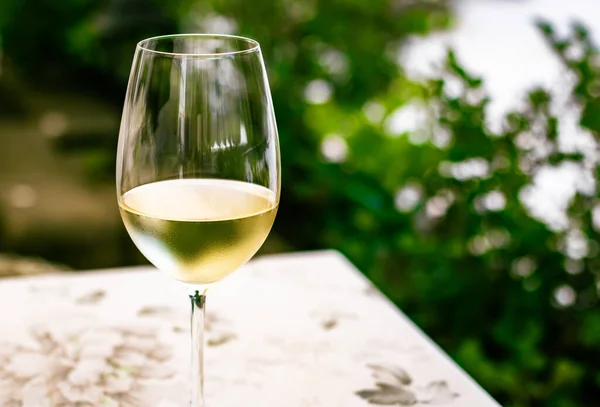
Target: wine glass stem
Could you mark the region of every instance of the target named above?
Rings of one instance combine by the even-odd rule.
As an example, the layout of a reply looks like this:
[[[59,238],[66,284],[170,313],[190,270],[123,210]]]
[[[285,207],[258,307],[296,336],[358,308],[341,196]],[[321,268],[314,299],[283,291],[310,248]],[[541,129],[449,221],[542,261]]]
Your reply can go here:
[[[190,293],[191,305],[191,396],[190,407],[204,407],[204,376],[203,372],[204,358],[204,329],[205,309],[206,293],[196,290]]]

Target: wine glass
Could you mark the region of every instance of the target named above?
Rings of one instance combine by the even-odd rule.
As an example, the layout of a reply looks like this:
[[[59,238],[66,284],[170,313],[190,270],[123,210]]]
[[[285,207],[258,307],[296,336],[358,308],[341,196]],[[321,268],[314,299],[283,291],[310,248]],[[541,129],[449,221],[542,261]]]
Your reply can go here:
[[[191,407],[203,407],[203,328],[206,293],[208,288],[246,263],[259,249],[269,233],[275,218],[280,196],[280,161],[278,136],[269,87],[259,43],[247,38],[225,35],[185,34],[156,37],[141,41],[136,47],[125,100],[118,143],[116,184],[120,212],[128,233],[141,253],[160,270],[189,285],[191,304],[192,378]]]

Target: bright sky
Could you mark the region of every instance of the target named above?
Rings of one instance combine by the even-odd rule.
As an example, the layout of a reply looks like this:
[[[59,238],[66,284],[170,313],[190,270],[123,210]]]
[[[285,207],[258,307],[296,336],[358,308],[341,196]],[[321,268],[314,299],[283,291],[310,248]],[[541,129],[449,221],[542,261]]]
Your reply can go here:
[[[474,73],[484,77],[487,88],[493,96],[496,104],[508,107],[515,105],[515,99],[527,89],[537,84],[551,85],[561,82],[561,69],[534,25],[534,21],[541,17],[554,23],[559,33],[567,33],[570,23],[574,20],[581,21],[589,27],[598,40],[600,35],[600,0],[463,0],[458,2],[456,28],[451,32],[415,39],[403,54],[403,64],[411,75],[419,76],[431,73],[433,64],[442,58],[447,47],[452,46],[456,51],[460,61]]]
[[[495,119],[502,117],[502,113],[508,109],[517,107],[525,92],[535,86],[543,85],[556,90],[564,89],[569,84],[562,69],[534,25],[535,19],[542,18],[552,23],[560,34],[568,33],[571,22],[575,20],[582,22],[589,28],[596,42],[600,44],[600,0],[459,0],[457,7],[457,23],[452,32],[432,35],[425,38],[415,38],[403,52],[402,62],[410,76],[417,78],[435,74],[435,67],[443,58],[448,47],[454,48],[460,61],[470,72],[483,77],[485,86],[493,100],[489,112]],[[535,215],[554,227],[561,228],[568,226],[564,211],[569,198],[578,189],[589,189],[591,185],[582,185],[580,174],[571,168],[564,168],[564,171],[544,170],[537,175],[535,185],[526,195],[526,201],[533,205],[532,210]],[[577,125],[577,113],[567,113],[561,130],[563,142],[569,145],[589,145],[589,135],[582,134]]]

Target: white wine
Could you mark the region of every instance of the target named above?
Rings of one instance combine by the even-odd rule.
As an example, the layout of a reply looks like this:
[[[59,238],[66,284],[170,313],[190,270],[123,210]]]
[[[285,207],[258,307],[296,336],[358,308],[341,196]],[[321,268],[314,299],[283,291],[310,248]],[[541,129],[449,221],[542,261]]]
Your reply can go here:
[[[247,262],[257,251],[265,240],[273,224],[277,209],[276,195],[271,190],[254,184],[236,181],[213,179],[175,179],[141,185],[126,192],[119,201],[122,216],[126,227],[133,241],[145,257],[159,269],[172,275],[180,281],[197,284],[210,284],[220,280]]]

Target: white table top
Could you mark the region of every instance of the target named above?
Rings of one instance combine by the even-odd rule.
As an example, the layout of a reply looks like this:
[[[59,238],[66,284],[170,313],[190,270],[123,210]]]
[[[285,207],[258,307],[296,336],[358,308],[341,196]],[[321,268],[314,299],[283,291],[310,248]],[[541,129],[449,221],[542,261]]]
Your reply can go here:
[[[253,261],[209,291],[205,359],[205,390],[208,407],[260,406],[269,407],[365,407],[370,404],[467,407],[499,407],[494,401],[363,277],[346,259],[336,252],[328,251],[264,257]],[[0,406],[7,407],[109,406],[114,407],[180,407],[188,405],[189,334],[188,323],[189,301],[183,286],[153,269],[145,267],[72,274],[53,275],[0,280]]]

